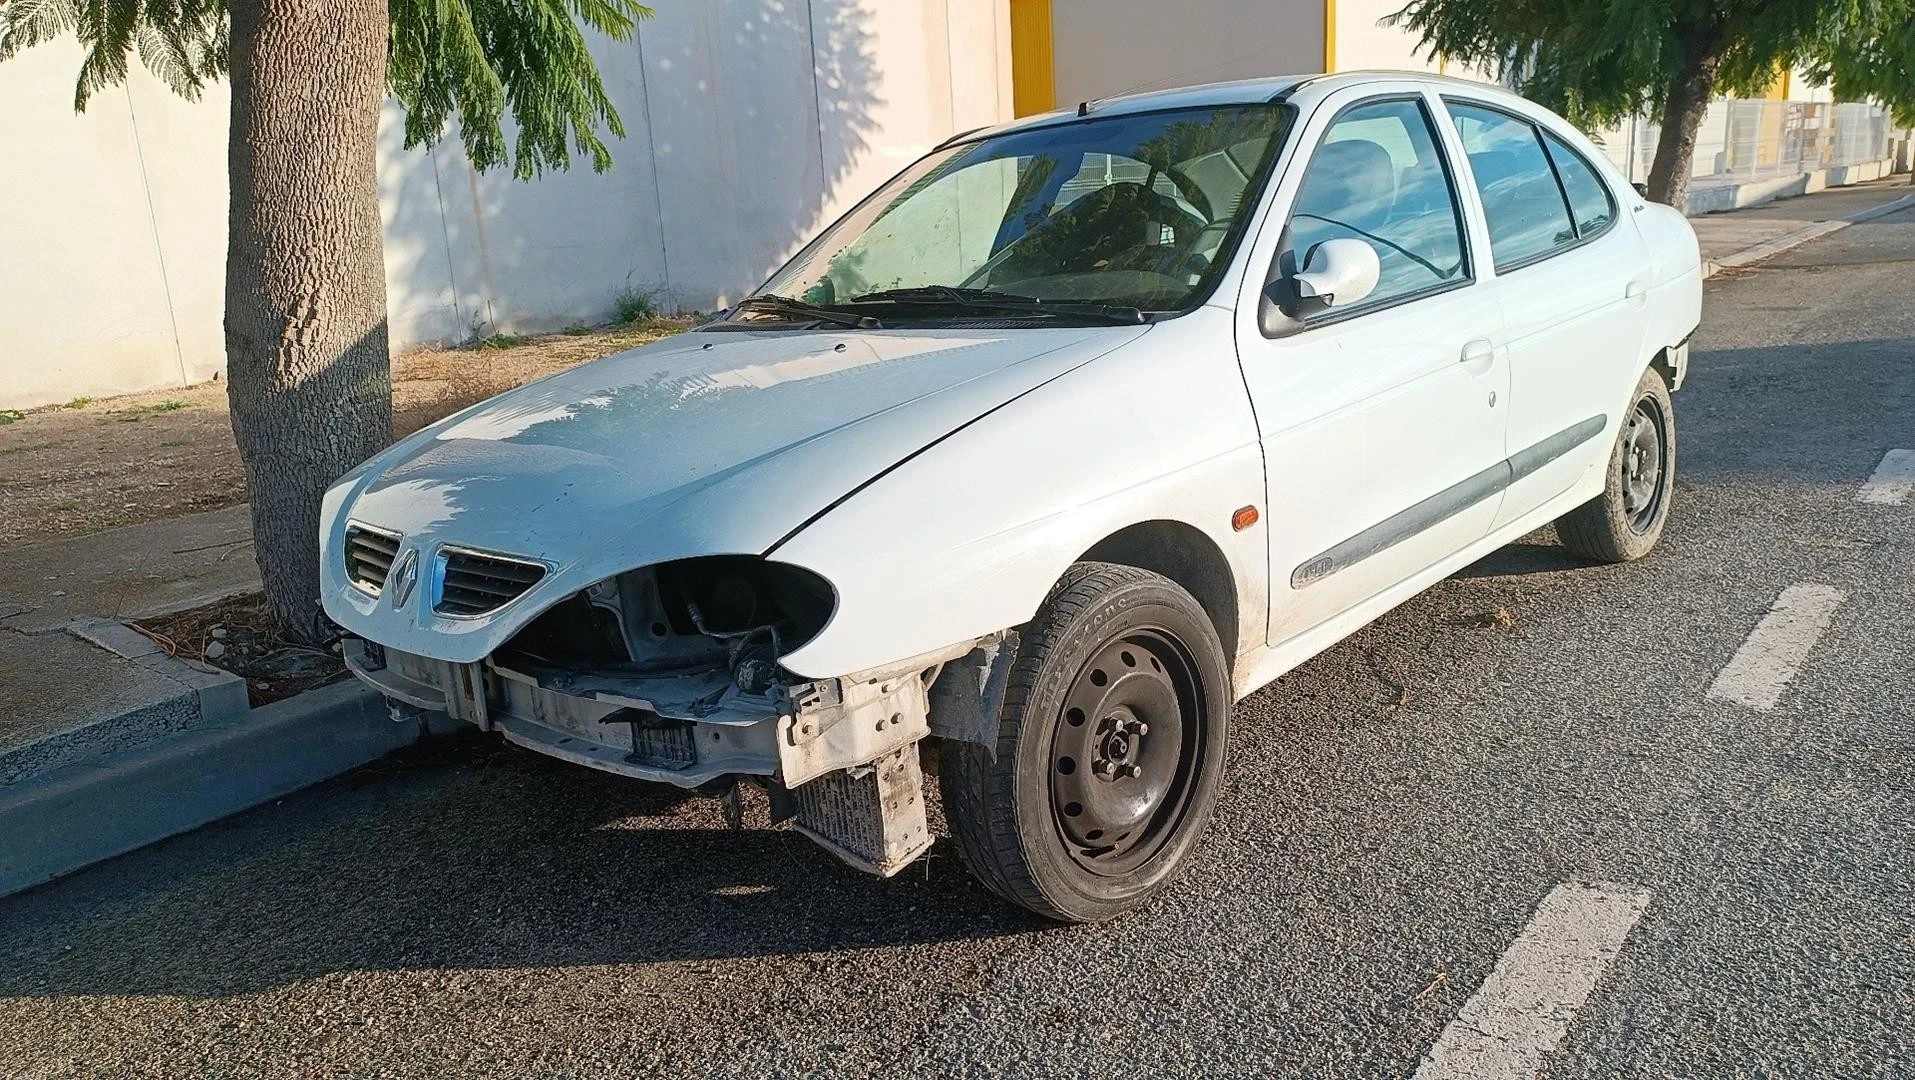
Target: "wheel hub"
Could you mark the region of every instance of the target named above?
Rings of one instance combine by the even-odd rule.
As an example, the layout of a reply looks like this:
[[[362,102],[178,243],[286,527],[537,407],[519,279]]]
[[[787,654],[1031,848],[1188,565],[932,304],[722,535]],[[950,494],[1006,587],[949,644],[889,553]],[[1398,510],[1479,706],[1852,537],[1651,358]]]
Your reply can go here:
[[[1662,482],[1666,459],[1662,414],[1653,399],[1644,398],[1632,411],[1622,434],[1622,490],[1624,509],[1632,529],[1644,533],[1652,527],[1659,513],[1662,500]]]
[[[1099,723],[1099,737],[1092,766],[1092,774],[1105,781],[1141,778],[1144,768],[1138,759],[1142,757],[1142,743],[1150,726],[1127,707],[1120,706]]]

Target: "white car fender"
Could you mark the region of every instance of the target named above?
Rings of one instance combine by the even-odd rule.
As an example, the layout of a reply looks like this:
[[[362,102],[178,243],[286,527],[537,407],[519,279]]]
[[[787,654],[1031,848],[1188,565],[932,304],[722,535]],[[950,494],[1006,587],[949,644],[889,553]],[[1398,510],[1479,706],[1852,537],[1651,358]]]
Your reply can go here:
[[[1632,213],[1649,253],[1651,264],[1650,282],[1646,299],[1645,363],[1662,351],[1686,342],[1699,325],[1703,288],[1703,278],[1698,240],[1690,223],[1682,213],[1662,204],[1643,202]],[[1677,388],[1686,374],[1686,356],[1672,363],[1672,378]]]
[[[1065,569],[1105,539],[1141,523],[1174,522],[1205,537],[1229,568],[1236,625],[1219,629],[1228,649],[1263,645],[1267,580],[1266,521],[1235,529],[1232,514],[1262,504],[1263,464],[1255,422],[1230,340],[1230,311],[1207,306],[1162,324],[1100,359],[1048,382],[941,440],[859,490],[767,554],[773,559],[810,568],[834,584],[839,600],[832,619],[818,636],[782,659],[786,668],[819,679],[864,670],[1027,622]]]

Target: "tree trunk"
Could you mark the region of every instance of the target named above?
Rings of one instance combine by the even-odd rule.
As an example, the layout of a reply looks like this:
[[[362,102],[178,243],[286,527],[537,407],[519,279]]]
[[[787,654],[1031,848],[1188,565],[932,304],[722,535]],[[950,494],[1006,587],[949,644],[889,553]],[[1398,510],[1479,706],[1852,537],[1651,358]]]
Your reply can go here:
[[[382,227],[377,188],[377,122],[383,101],[388,29],[387,0],[235,0],[231,12],[230,207],[224,321],[231,421],[247,476],[256,555],[270,611],[284,634],[309,642],[321,636],[318,553],[320,496],[336,478],[391,441],[391,405]]]
[[[1685,207],[1694,152],[1700,124],[1712,99],[1719,58],[1712,49],[1691,48],[1685,50],[1685,63],[1670,81],[1662,114],[1660,136],[1646,185],[1646,194],[1649,199],[1681,209]]]

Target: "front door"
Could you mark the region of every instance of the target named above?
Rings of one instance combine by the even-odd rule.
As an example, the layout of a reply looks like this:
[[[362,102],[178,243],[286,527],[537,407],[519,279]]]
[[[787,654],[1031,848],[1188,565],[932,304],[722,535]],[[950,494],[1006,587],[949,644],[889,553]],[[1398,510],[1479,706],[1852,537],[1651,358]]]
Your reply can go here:
[[[1496,515],[1506,478],[1503,408],[1509,381],[1500,308],[1474,280],[1465,218],[1426,94],[1407,92],[1325,106],[1302,136],[1311,153],[1302,171],[1289,168],[1275,197],[1283,228],[1276,257],[1302,266],[1314,246],[1331,238],[1357,238],[1375,249],[1382,270],[1375,290],[1355,305],[1327,307],[1273,338],[1264,336],[1253,313],[1239,312],[1239,354],[1264,444],[1271,544],[1270,641],[1274,645],[1314,628],[1484,537]],[[1245,292],[1255,308],[1255,285]]]

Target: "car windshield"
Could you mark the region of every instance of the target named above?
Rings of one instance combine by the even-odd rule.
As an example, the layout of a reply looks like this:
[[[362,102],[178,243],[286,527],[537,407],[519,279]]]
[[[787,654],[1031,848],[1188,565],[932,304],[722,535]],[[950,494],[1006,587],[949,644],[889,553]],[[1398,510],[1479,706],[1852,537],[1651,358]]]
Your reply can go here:
[[[755,321],[802,319],[805,308],[855,312],[883,319],[974,314],[985,309],[997,318],[1020,304],[1035,317],[1062,318],[1182,311],[1202,302],[1234,251],[1257,188],[1287,128],[1285,106],[1259,104],[1110,116],[1003,134],[942,148],[908,168],[799,253],[733,317]]]

